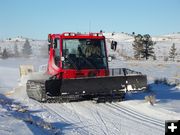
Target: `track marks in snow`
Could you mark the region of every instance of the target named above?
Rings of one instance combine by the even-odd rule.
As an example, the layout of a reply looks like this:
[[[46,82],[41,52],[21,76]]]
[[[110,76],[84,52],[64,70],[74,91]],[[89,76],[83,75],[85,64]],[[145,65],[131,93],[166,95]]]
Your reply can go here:
[[[120,132],[118,128],[114,131],[114,130],[112,131],[110,130],[116,126],[111,124],[107,121],[110,121],[110,118],[102,116],[102,112],[100,110],[99,112],[98,106],[95,105],[97,104],[88,103],[87,101],[84,105],[84,103],[78,102],[79,103],[55,104],[44,104],[44,107],[53,115],[57,115],[52,117],[59,117],[59,120],[61,120],[65,122],[74,124],[75,125],[74,128],[81,134],[95,134],[100,135],[105,134],[103,135],[113,134],[111,135],[119,134]],[[83,111],[84,109],[85,113]],[[87,106],[86,104],[87,103]]]
[[[101,111],[100,107],[99,105],[101,104],[94,104],[90,102],[86,102],[85,104],[83,103],[81,103],[82,107],[83,107],[89,110],[89,117],[91,117],[91,120],[95,122],[94,123],[98,126],[96,127],[99,127],[104,134],[104,135],[109,134],[120,134],[121,132],[121,131],[117,125],[117,123],[116,125],[113,121],[113,117],[112,119],[111,116],[107,115],[106,111]]]
[[[107,132],[109,135],[109,131],[105,121],[103,119],[101,115],[98,110],[96,110],[97,116],[98,116],[100,121],[101,121],[102,124],[100,125],[104,125],[105,129],[106,129],[106,132],[105,132],[103,131],[105,134],[106,135],[106,133]]]
[[[143,114],[136,112],[136,111],[126,107],[117,103],[118,104],[112,103],[111,105],[115,107],[116,108],[122,109],[120,110],[123,111],[128,114],[128,115],[136,118],[140,120],[143,120],[144,122],[144,120],[148,123],[155,124],[157,126],[165,128],[164,127],[164,122],[160,120],[158,120],[154,118],[152,118]]]
[[[126,134],[124,128],[132,132],[130,133],[136,132],[136,131],[142,134],[146,134],[146,130],[141,130],[144,128],[148,130],[153,133],[164,133],[164,123],[160,121],[153,118],[149,118],[149,117],[134,111],[135,110],[128,110],[128,108],[124,108],[119,105],[116,104],[118,103],[111,103],[113,104],[108,103],[106,104],[98,104],[94,106],[89,104],[88,103],[89,108],[91,108],[90,110],[94,111],[96,107],[98,107],[98,111],[102,113],[100,114],[103,115],[103,121],[105,121],[108,126],[109,130],[113,128],[116,129],[118,129],[118,131],[113,133],[117,134],[117,132],[122,133],[124,132]],[[134,125],[136,126],[133,126]],[[138,127],[139,126],[141,127]]]
[[[90,110],[90,115],[91,115],[93,119],[91,120],[95,120],[96,124],[95,122],[94,124],[98,125],[100,129],[103,133],[104,135],[108,135],[106,134],[109,133],[108,129],[105,122],[104,121],[102,117],[99,113],[97,109],[93,110],[95,111]],[[105,127],[105,130],[102,128]],[[94,112],[95,112],[95,113],[94,114]],[[101,126],[102,125],[104,126]]]
[[[82,135],[88,134],[89,133],[85,130],[83,129],[85,128],[81,127],[80,122],[75,121],[77,120],[72,119],[73,113],[71,111],[67,111],[67,109],[63,107],[65,106],[62,104],[43,104],[43,106],[50,114],[51,116],[52,114],[55,119],[56,117],[56,120],[66,122],[64,123],[72,124],[72,127],[69,127],[75,129],[73,130],[73,134],[77,134]],[[63,114],[66,113],[64,118]]]
[[[40,104],[49,114],[50,119],[54,119],[59,122],[63,122],[71,125],[68,127],[63,131],[69,133],[69,128],[72,132],[70,133],[81,135],[93,134],[102,135],[106,135],[110,134],[114,135],[125,134],[137,134],[141,135],[146,134],[163,134],[164,132],[164,124],[162,121],[152,118],[149,117],[143,114],[139,113],[128,107],[126,107],[120,103],[117,103],[95,104],[89,101],[86,101],[82,102],[71,103],[53,104]]]
[[[154,119],[142,114],[130,109],[120,105],[116,103],[111,103],[113,104],[108,103],[103,105],[105,107],[107,107],[112,111],[110,112],[118,117],[123,117],[127,119],[125,120],[128,120],[136,124],[139,124],[146,127],[149,127],[149,130],[153,129],[153,130],[157,129],[156,130],[163,133],[165,128],[164,127],[164,122],[159,120]]]

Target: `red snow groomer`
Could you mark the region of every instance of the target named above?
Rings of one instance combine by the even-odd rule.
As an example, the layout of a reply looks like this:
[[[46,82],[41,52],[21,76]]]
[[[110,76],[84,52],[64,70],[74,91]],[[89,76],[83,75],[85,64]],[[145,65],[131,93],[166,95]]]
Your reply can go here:
[[[133,90],[141,90],[146,89],[147,83],[147,77],[139,72],[133,71],[129,69],[124,68],[114,69],[109,69],[108,64],[108,60],[110,60],[110,57],[108,57],[107,52],[105,38],[101,33],[93,33],[87,34],[71,33],[68,32],[60,34],[48,34],[49,50],[49,58],[47,70],[47,74],[49,75],[49,78],[41,80],[27,80],[27,93],[29,97],[41,102],[65,102],[83,100],[95,100],[98,102],[115,101],[119,101],[123,99],[126,91]]]

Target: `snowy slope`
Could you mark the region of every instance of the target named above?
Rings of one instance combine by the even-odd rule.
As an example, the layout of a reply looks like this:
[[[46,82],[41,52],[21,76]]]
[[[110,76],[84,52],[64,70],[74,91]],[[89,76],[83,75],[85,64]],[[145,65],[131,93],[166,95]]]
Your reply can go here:
[[[132,60],[134,54],[133,53],[132,42],[133,44],[134,39],[133,35],[126,33],[114,33],[114,35],[111,34],[113,33],[104,33],[108,46],[107,45],[110,54],[116,55],[116,57],[121,56],[118,58],[121,58],[125,56],[131,57]],[[176,33],[172,34],[171,34],[156,36],[152,36],[152,40],[157,43],[154,45],[155,54],[158,60],[164,60],[168,55],[170,48],[174,42],[177,49],[178,56],[177,56],[176,60],[180,60],[180,34]],[[28,39],[32,48],[34,57],[35,56],[41,56],[42,51],[47,50],[47,44],[48,44],[46,40],[40,40],[30,39],[22,37],[14,37],[16,38],[12,38],[0,41],[0,45],[1,51],[5,48],[7,48],[9,52],[13,53],[14,51],[14,46],[17,45],[18,47],[19,52],[21,52],[26,39]],[[110,49],[110,44],[112,40],[114,40],[118,42],[117,50],[118,51],[114,52]],[[46,47],[44,50],[42,50],[42,47]]]
[[[113,33],[105,33],[104,35],[106,36],[108,45],[108,50],[109,50],[111,54],[115,54],[117,55],[115,56],[120,58],[122,55],[125,56],[133,57],[134,53],[133,52],[132,44],[134,40],[133,36],[129,34],[123,33],[114,33],[113,37],[112,34]],[[169,52],[171,47],[174,42],[177,49],[177,51],[176,51],[178,55],[176,59],[179,60],[180,60],[180,34],[167,34],[169,35],[153,36],[152,35],[152,39],[155,43],[156,41],[155,47],[154,45],[155,54],[158,60],[164,60],[164,58],[169,56]],[[110,48],[110,44],[112,40],[118,41],[117,50],[116,52],[111,51]]]
[[[8,52],[13,53],[14,53],[14,46],[17,45],[18,51],[21,52],[24,44],[26,40],[27,39],[29,40],[27,41],[29,41],[32,48],[32,52],[34,56],[39,56],[41,53],[41,49],[42,47],[46,47],[47,49],[47,44],[48,44],[46,40],[38,40],[21,37],[15,37],[17,38],[12,38],[4,40],[0,40],[0,45],[1,51],[0,49],[1,53],[5,47],[8,51]]]

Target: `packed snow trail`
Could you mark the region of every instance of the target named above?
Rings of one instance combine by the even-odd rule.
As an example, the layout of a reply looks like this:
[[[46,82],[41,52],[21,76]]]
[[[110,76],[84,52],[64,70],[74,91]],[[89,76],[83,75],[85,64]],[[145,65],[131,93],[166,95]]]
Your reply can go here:
[[[120,103],[115,103],[109,104],[111,103],[101,104],[96,104],[90,101],[83,101],[85,102],[69,103],[65,103],[59,104],[55,103],[51,104],[38,104],[49,113],[47,117],[47,118],[51,116],[52,119],[52,117],[58,121],[62,121],[71,125],[71,131],[69,131],[69,128],[65,129],[61,129],[63,134],[71,134],[73,131],[73,134],[94,134],[103,135],[101,134],[107,135],[111,134],[115,135],[124,134],[137,134],[141,135],[146,134],[157,134],[159,135],[164,134],[164,123],[163,121],[152,118],[149,117],[145,115],[130,109],[123,106],[122,107]]]
[[[157,102],[153,107],[149,104],[144,102],[144,96],[139,97],[139,96],[132,95],[133,99],[128,100],[118,103],[95,104],[90,101],[79,102],[75,103],[67,103],[57,104],[59,103],[47,104],[48,103],[43,104],[28,98],[26,93],[25,82],[27,81],[22,79],[20,82],[22,84],[13,90],[10,97],[28,107],[32,116],[36,117],[36,116],[47,122],[51,124],[59,130],[61,134],[75,134],[79,135],[84,134],[106,135],[111,134],[115,135],[136,134],[140,135],[147,134],[164,135],[164,121],[168,119],[179,119],[180,117],[179,104],[180,88],[175,89],[174,87],[166,87],[160,84],[156,85],[157,84],[152,85],[157,96]],[[125,67],[125,66],[133,68],[138,69],[137,71],[143,70],[149,77],[150,83],[157,77],[163,75],[169,79],[175,75],[179,75],[179,64],[162,64],[165,66],[159,66],[159,63],[155,62],[148,65],[149,62],[132,62],[134,61],[127,62],[119,61],[119,63],[116,61],[113,63],[117,66]],[[1,64],[5,66],[3,68],[1,65],[1,75],[3,75],[1,79],[1,87],[6,87],[4,86],[12,87],[17,81],[18,76],[19,78],[18,66],[15,67],[15,70],[6,68],[13,64],[11,59],[6,61],[8,64]],[[9,73],[12,73],[13,78],[12,82],[6,81],[9,78],[4,74],[6,69],[8,69]],[[26,127],[26,131],[30,134],[35,133],[37,129],[33,128]],[[9,118],[5,117],[0,118],[6,124],[1,124],[8,128],[8,122],[5,122]],[[0,134],[5,133],[6,128],[2,127],[1,128]],[[43,129],[37,127],[39,132]],[[19,123],[15,121],[14,125]],[[152,76],[152,71],[154,73]],[[14,61],[14,65],[16,61]]]
[[[126,106],[125,102],[128,101],[113,103],[103,103],[97,104],[90,101],[77,102],[63,103],[40,103],[27,97],[25,89],[25,86],[21,86],[15,90],[14,97],[15,98],[21,97],[18,99],[24,104],[29,106],[29,110],[37,111],[37,113],[32,114],[39,117],[50,123],[57,129],[59,129],[61,134],[69,134],[86,135],[90,134],[97,135],[119,135],[132,134],[132,135],[136,134],[141,135],[145,134],[148,135],[152,134],[163,135],[165,131],[164,125],[164,121],[144,114],[140,111],[138,111],[130,106]],[[54,123],[64,123],[64,126],[60,124],[53,124]],[[151,111],[148,112],[151,113]]]

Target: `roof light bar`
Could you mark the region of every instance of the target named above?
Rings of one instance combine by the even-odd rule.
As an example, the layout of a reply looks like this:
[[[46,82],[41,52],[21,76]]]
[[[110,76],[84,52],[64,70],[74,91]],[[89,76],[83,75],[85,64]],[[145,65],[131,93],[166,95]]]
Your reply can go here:
[[[64,36],[75,36],[77,34],[73,33],[64,33]]]
[[[98,33],[98,36],[103,36],[103,34],[102,33]]]
[[[69,32],[70,36],[75,36],[75,33],[70,33]]]
[[[69,33],[64,33],[64,36],[69,36],[71,34]]]
[[[92,36],[103,36],[103,34],[101,33],[92,33]]]

